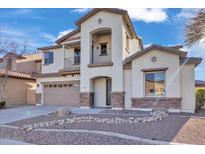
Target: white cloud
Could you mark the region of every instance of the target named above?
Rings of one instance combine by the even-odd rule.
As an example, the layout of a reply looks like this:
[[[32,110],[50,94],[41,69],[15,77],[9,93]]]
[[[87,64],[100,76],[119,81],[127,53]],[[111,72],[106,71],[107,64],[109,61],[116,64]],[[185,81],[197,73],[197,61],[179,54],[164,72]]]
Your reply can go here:
[[[87,8],[77,8],[79,9],[74,9],[70,12],[80,13],[84,13],[89,11],[91,9]]]
[[[187,50],[189,54],[189,56],[204,57],[205,59],[205,43],[200,43],[198,44],[197,44],[193,46],[190,48],[185,47],[183,48],[186,52]]]
[[[2,34],[10,37],[22,37],[27,35],[23,32],[18,30],[16,30],[9,28],[1,28],[1,30]]]
[[[58,39],[67,34],[71,32],[72,30],[73,32],[73,29],[69,29],[64,31],[59,32],[58,37],[57,35],[57,39]]]
[[[166,9],[136,9],[133,8],[129,9],[124,9],[127,10],[130,17],[133,21],[139,21],[139,20],[143,21],[147,23],[156,22],[164,22],[168,17],[167,12],[166,14]]]
[[[143,21],[147,23],[156,22],[161,22],[165,21],[168,17],[167,12],[166,14],[166,9],[136,9],[132,8],[128,9],[127,8],[123,8],[121,9],[127,10],[129,15],[133,21],[137,21],[139,20]],[[86,8],[81,8],[77,9],[73,9],[71,12],[79,13],[83,13],[87,12],[92,9]]]
[[[183,8],[185,9],[181,9],[180,13],[175,16],[176,19],[188,19],[194,16],[199,9],[191,9]]]
[[[47,33],[45,33],[41,34],[42,37],[52,42],[55,41],[56,37],[52,35]]]

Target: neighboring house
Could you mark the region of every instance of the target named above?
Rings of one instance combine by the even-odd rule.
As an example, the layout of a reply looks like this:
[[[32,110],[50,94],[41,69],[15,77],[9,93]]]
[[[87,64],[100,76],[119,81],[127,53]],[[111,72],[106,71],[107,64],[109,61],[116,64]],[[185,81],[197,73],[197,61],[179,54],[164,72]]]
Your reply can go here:
[[[28,104],[35,104],[36,102],[35,92],[36,90],[36,79],[34,79],[30,74],[42,72],[41,71],[41,58],[42,60],[41,54],[33,54],[20,56],[14,53],[9,53],[0,59],[0,63],[4,65],[7,70],[2,68],[1,70],[0,68],[0,86],[4,81],[5,83],[5,76],[8,76],[4,93],[5,99],[7,103],[7,105]],[[2,90],[0,90],[0,95],[2,92]]]
[[[144,49],[142,40],[136,33],[127,11],[119,9],[93,9],[88,13],[76,22],[77,28],[71,32],[62,37],[57,40],[55,45],[37,49],[43,53],[42,66],[42,73],[34,75],[37,79],[37,102],[41,104],[64,104],[73,106],[88,107],[110,107],[114,109],[134,109],[149,110],[155,108],[165,108],[173,112],[195,112],[195,99],[194,90],[195,84],[194,69],[202,60],[201,58],[187,57],[187,53],[180,50],[182,46],[165,47],[158,45],[152,45]]]
[[[196,80],[195,83],[195,88],[198,89],[205,89],[205,81],[200,80]]]

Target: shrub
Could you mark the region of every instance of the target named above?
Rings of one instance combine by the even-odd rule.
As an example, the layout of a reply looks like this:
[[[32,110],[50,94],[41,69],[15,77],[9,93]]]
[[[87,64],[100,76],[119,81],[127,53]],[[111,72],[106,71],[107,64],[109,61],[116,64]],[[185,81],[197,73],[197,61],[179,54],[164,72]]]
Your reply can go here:
[[[196,110],[200,110],[204,107],[205,101],[205,90],[204,89],[200,89],[196,91]]]
[[[0,104],[0,109],[4,107],[6,103],[5,101],[1,101]]]

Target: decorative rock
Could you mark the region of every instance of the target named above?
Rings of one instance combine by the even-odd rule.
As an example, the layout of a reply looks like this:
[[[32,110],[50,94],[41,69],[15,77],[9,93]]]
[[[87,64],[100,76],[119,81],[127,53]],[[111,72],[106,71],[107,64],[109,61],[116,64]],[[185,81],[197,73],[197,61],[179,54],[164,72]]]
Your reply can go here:
[[[70,108],[68,107],[61,107],[57,109],[55,113],[56,116],[59,117],[63,117],[71,114]]]
[[[162,120],[164,117],[168,116],[168,114],[162,111],[153,111],[155,112],[151,112],[149,117],[139,117],[117,118],[118,117],[112,118],[101,118],[95,117],[88,115],[90,116],[75,117],[65,118],[60,120],[56,120],[47,122],[41,122],[37,124],[36,123],[32,125],[25,125],[20,128],[20,129],[28,131],[38,128],[42,127],[46,127],[51,126],[56,124],[59,125],[68,124],[85,122],[88,123],[96,122],[100,123],[113,124],[130,123],[139,123],[154,122]],[[64,112],[59,112],[61,116],[66,114],[63,113],[69,113],[62,111]]]

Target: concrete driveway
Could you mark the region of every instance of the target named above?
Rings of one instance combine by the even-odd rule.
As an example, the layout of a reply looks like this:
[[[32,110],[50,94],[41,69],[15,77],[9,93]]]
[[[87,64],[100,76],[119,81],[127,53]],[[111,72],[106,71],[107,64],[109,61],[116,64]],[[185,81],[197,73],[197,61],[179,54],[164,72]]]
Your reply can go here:
[[[63,106],[56,106],[58,105],[52,106],[44,105],[42,106],[23,106],[14,108],[2,109],[0,111],[0,124],[8,123],[16,121],[21,120],[38,116],[48,114],[53,112],[58,108]]]

